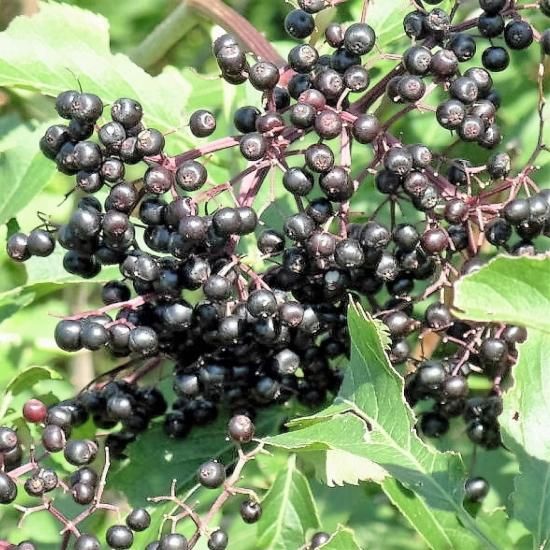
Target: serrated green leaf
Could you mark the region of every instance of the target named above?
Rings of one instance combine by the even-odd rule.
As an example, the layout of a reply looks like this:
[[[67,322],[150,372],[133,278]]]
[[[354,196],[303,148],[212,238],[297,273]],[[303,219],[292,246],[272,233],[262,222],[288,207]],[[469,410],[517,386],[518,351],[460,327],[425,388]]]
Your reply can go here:
[[[534,547],[541,549],[550,548],[550,433],[547,420],[550,416],[550,360],[548,354],[549,329],[548,310],[550,303],[550,258],[521,258],[499,257],[457,284],[455,302],[465,318],[489,322],[496,320],[529,327],[527,342],[519,346],[518,360],[512,371],[514,384],[504,395],[504,411],[500,418],[504,445],[517,456],[520,472],[515,478],[512,498],[512,516],[522,522],[532,534]],[[483,304],[487,304],[490,299],[490,308],[483,312]]]
[[[440,452],[424,444],[416,434],[414,414],[406,403],[403,394],[403,380],[393,369],[384,350],[384,334],[380,334],[378,327],[363,310],[354,304],[348,310],[348,321],[352,345],[352,354],[337,402],[337,413],[327,420],[326,413],[313,424],[315,417],[309,417],[310,425],[305,428],[268,439],[268,443],[287,448],[317,451],[334,448],[357,454],[378,464],[421,499],[432,512],[445,548],[499,548],[487,533],[487,529],[468,514],[462,504],[464,493],[464,467],[458,455]],[[350,409],[343,413],[342,404]]]
[[[328,542],[320,547],[325,550],[365,550],[365,547],[360,546],[355,537],[355,533],[350,529],[343,526],[339,526],[338,530],[333,534]]]
[[[108,22],[104,17],[66,4],[41,2],[39,13],[31,17],[20,16],[13,20],[8,29],[0,34],[0,86],[29,89],[53,96],[64,90],[78,89],[79,83],[84,90],[98,94],[106,104],[120,97],[131,97],[140,101],[144,109],[145,121],[164,132],[172,131],[178,126],[191,90],[189,84],[175,68],[167,68],[158,76],[152,77],[122,54],[113,55],[110,50]],[[171,138],[183,142],[189,142],[188,136],[177,131]]]
[[[258,525],[258,537],[257,546],[265,550],[293,550],[302,546],[306,541],[306,532],[310,529],[315,529],[319,527],[319,518],[307,478],[296,467],[296,455],[289,455],[286,469],[279,473],[262,502],[263,513]]]
[[[17,374],[7,385],[3,392],[3,396],[0,405],[0,420],[4,417],[14,397],[24,391],[32,389],[38,382],[45,380],[59,380],[63,378],[56,370],[44,366],[32,366]]]
[[[48,124],[43,124],[35,127],[19,126],[4,138],[0,143],[0,172],[2,176],[0,180],[0,195],[2,199],[0,206],[0,224],[6,223],[18,214],[47,184],[55,172],[55,164],[43,156],[38,149],[38,142]]]
[[[520,257],[498,256],[477,272],[462,278],[455,290],[455,307],[460,315],[472,320],[490,322],[501,322],[533,328],[546,333],[550,333],[550,317],[548,313],[550,306],[550,257]]]

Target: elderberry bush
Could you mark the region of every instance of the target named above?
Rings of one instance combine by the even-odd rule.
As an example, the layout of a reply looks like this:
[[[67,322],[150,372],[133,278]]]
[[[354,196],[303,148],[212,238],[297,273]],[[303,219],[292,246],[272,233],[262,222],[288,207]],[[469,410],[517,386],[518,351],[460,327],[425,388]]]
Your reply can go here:
[[[230,496],[245,494],[238,513],[246,524],[258,522],[263,506],[253,491],[236,488],[239,468],[256,455],[241,450],[255,439],[257,414],[268,408],[314,412],[337,398],[353,346],[348,329],[349,306],[360,303],[389,335],[387,353],[392,368],[404,379],[404,399],[417,413],[416,433],[423,438],[441,438],[453,430],[482,451],[503,448],[499,420],[503,410],[502,396],[518,360],[518,347],[528,339],[528,330],[497,318],[490,322],[467,321],[454,305],[453,286],[498,255],[544,257],[550,235],[550,192],[535,181],[539,162],[548,151],[544,141],[544,78],[550,50],[550,31],[532,24],[550,14],[548,1],[524,5],[502,0],[480,0],[473,6],[432,1],[415,2],[399,24],[407,38],[403,51],[387,53],[380,46],[380,29],[370,25],[368,0],[356,22],[323,19],[326,10],[344,1],[300,0],[284,16],[284,31],[294,44],[283,59],[260,37],[234,32],[217,35],[210,50],[224,85],[245,88],[259,102],[239,104],[232,114],[232,127],[226,136],[217,112],[208,104],[186,115],[184,125],[195,145],[172,155],[169,133],[156,129],[143,105],[133,97],[108,98],[76,86],[55,96],[56,123],[48,127],[36,146],[63,176],[73,211],[61,221],[54,212],[41,213],[41,224],[29,232],[12,231],[6,245],[7,255],[17,263],[62,252],[63,269],[69,274],[88,281],[115,267],[119,275],[103,284],[98,307],[61,317],[55,328],[55,342],[63,352],[102,351],[111,357],[110,369],[87,382],[77,395],[47,407],[39,400],[26,402],[23,418],[42,427],[41,445],[46,453],[62,453],[66,462],[77,469],[64,486],[30,454],[30,467],[23,466],[16,433],[8,426],[0,429],[0,446],[5,468],[0,479],[0,501],[9,505],[16,497],[20,472],[32,474],[21,485],[29,496],[41,497],[58,487],[68,488],[75,503],[93,511],[111,508],[100,503],[105,480],[89,467],[103,448],[113,460],[126,460],[129,447],[160,423],[168,439],[184,440],[221,416],[229,418],[228,435],[240,451],[236,464],[225,465],[215,457],[201,465],[196,477],[201,488],[223,492],[212,508],[217,512]],[[540,128],[532,154],[523,166],[499,123],[506,105],[495,82],[514,57],[538,48],[541,62],[533,67]],[[198,529],[190,540],[172,530],[146,548],[192,549],[207,527],[172,491],[169,496],[151,496],[151,502],[172,502]],[[137,508],[107,530],[105,542],[110,548],[133,548],[134,533],[147,530],[151,521],[148,510]],[[432,141],[411,139],[399,125],[417,115],[434,119],[439,134]],[[486,498],[491,482],[472,471],[461,489],[472,506]],[[228,548],[228,533],[222,528],[207,533],[209,550]],[[78,550],[100,548],[97,537],[69,530]],[[302,540],[302,548],[321,548],[332,535],[318,530]],[[71,438],[71,432],[92,424],[104,437],[97,439]],[[228,150],[233,154],[228,180],[217,179],[217,163],[226,162]]]

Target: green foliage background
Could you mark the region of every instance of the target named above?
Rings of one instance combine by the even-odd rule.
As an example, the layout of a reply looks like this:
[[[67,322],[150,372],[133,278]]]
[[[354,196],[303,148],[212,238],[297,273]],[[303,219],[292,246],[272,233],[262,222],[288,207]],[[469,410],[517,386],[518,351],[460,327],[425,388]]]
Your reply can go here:
[[[385,439],[383,408],[403,406],[399,380],[383,370],[384,360],[382,350],[372,363],[382,369],[367,376],[387,376],[381,383],[388,393],[378,412],[370,408],[373,401],[348,380],[334,409],[294,426],[298,431],[272,440],[274,448],[299,450],[297,458],[282,451],[261,458],[247,469],[247,485],[266,495],[267,513],[258,530],[233,521],[236,509],[229,507],[220,520],[229,525],[233,548],[291,549],[319,526],[333,533],[343,524],[355,532],[340,528],[330,548],[375,548],[402,549],[475,547],[480,542],[461,528],[470,516],[462,509],[460,494],[448,495],[452,483],[463,476],[463,464],[470,464],[472,449],[457,429],[428,452],[421,440]],[[173,0],[72,0],[67,3],[103,15],[105,21],[52,3],[66,19],[50,18],[36,35],[25,31],[28,20],[18,20],[0,36],[0,225],[0,242],[18,227],[27,232],[37,224],[36,215],[40,210],[59,220],[66,218],[74,199],[61,200],[69,188],[68,178],[55,174],[51,165],[37,156],[40,131],[55,117],[51,97],[65,87],[77,87],[77,79],[91,92],[104,85],[107,96],[113,99],[136,84],[149,121],[165,131],[176,130],[168,139],[170,151],[181,150],[192,141],[181,123],[192,110],[204,106],[218,111],[220,136],[230,132],[233,106],[257,101],[258,96],[249,90],[233,90],[210,77],[217,73],[209,52],[213,24],[198,15],[189,14],[182,40],[148,70],[155,80],[137,70],[126,58],[111,56],[106,47],[108,21],[111,52],[132,55],[137,45],[179,4]],[[57,350],[52,337],[57,315],[93,308],[99,301],[99,284],[77,282],[62,271],[60,253],[19,266],[8,261],[2,245],[0,251],[0,381],[2,423],[14,422],[26,397],[38,395],[50,402],[71,396],[94,376],[114,366],[108,355],[80,353],[72,357]],[[167,440],[157,428],[140,439],[132,448],[131,461],[114,466],[110,497],[124,505],[144,505],[144,495],[167,493],[170,477],[177,477],[182,488],[191,486],[193,471],[203,459],[216,455],[232,458],[222,422],[178,444]],[[483,511],[478,511],[479,525],[468,529],[488,534],[503,548],[530,548],[532,544],[525,526],[534,529],[524,517],[508,520],[501,509],[508,507],[520,461],[527,472],[530,455],[540,460],[542,473],[549,449],[531,450],[510,431],[509,447],[527,449],[518,460],[504,449],[478,455],[475,473],[491,479],[492,489]],[[505,106],[499,118],[505,138],[504,144],[519,167],[527,159],[537,138],[536,94],[537,48],[512,56],[511,69],[495,78]],[[290,47],[281,26],[289,5],[282,1],[230,0],[232,5],[285,52]],[[18,529],[16,512],[0,508],[0,538],[19,540],[28,536],[39,543],[40,550],[58,548],[56,527],[47,514],[35,514]],[[401,53],[403,43],[399,15],[409,10],[409,2],[376,0],[379,29],[384,29],[383,49],[388,53]],[[450,139],[429,115],[414,113],[397,127],[408,141],[423,141],[434,146],[444,146]],[[337,433],[362,433],[363,425],[356,411],[381,424],[380,439],[387,454],[376,455],[338,440]],[[406,474],[397,469],[399,447],[410,445],[412,456],[427,454],[421,469]],[[33,9],[33,2],[11,0],[0,3],[0,29],[5,29],[13,16],[24,9]],[[297,411],[290,409],[269,413],[259,421],[263,434],[275,433],[275,428]],[[423,498],[429,503],[435,494],[453,504],[453,511],[437,514],[427,522]],[[358,16],[363,2],[352,0],[328,14],[344,22]],[[235,160],[228,154],[210,172],[222,181],[226,178]],[[455,155],[467,154],[472,160],[482,160],[484,153],[467,144],[452,151]],[[450,476],[433,487],[433,460]],[[86,527],[99,533],[105,526],[105,518],[98,515]],[[23,86],[21,58],[36,70]],[[412,426],[410,411],[403,409],[402,438]],[[550,166],[544,166],[534,178],[547,187]],[[407,485],[422,482],[427,489],[415,496]],[[461,451],[463,460],[437,452],[451,448]],[[394,107],[383,104],[378,106],[380,116],[390,117]],[[106,269],[94,283],[116,276],[116,269]],[[373,72],[374,79],[394,62],[381,62]],[[78,57],[87,42],[98,55]],[[476,2],[466,1],[461,11],[465,15],[475,10]],[[376,199],[367,192],[361,198],[367,208]],[[381,347],[380,337],[369,323],[372,341]],[[522,476],[527,488],[537,485],[527,475]],[[151,464],[163,460],[165,467],[152,471]],[[12,382],[19,372],[30,368],[22,380]],[[34,434],[21,424],[21,430],[29,440]],[[537,543],[547,546],[544,528]],[[201,496],[201,507],[207,507],[209,496]],[[383,487],[372,481],[358,482],[367,478],[379,479]],[[362,363],[352,364],[363,376]],[[90,435],[91,426],[85,425],[81,432]],[[324,425],[320,441],[316,426]],[[68,500],[64,505],[69,514],[72,506]],[[291,488],[283,495],[278,487]],[[91,75],[103,75],[100,83]],[[58,468],[67,466],[56,458]],[[159,524],[162,510],[154,518]]]

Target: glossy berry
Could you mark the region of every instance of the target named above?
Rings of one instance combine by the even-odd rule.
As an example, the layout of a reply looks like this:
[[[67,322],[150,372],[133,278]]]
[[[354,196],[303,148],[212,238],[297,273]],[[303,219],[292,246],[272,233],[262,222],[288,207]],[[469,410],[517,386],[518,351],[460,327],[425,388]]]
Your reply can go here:
[[[17,496],[17,486],[10,476],[4,472],[0,472],[0,504],[9,504],[13,502]]]
[[[521,20],[515,20],[508,23],[504,31],[504,38],[508,47],[515,50],[519,50],[527,48],[532,44],[534,37],[532,26],[528,22]]]
[[[484,50],[482,57],[482,62],[484,67],[488,70],[493,72],[497,72],[504,71],[508,67],[510,60],[509,54],[505,48],[500,47],[496,46],[492,46]]]
[[[127,527],[123,525],[113,525],[107,530],[106,535],[106,541],[109,547],[115,550],[120,550],[129,548],[132,546],[134,537],[132,531]]]
[[[320,532],[314,533],[311,539],[307,550],[314,550],[322,546],[327,543],[330,539],[330,534],[325,532]]]
[[[468,501],[473,502],[481,502],[486,497],[488,493],[490,488],[488,482],[484,478],[480,477],[474,477],[468,479],[465,484],[465,496]]]
[[[74,550],[100,550],[101,546],[99,540],[95,536],[87,534],[81,534],[76,540],[74,546]]]
[[[40,423],[44,421],[46,417],[47,413],[47,408],[45,404],[41,401],[37,399],[30,399],[26,401],[23,407],[23,416],[27,422],[36,423]]]
[[[190,129],[194,136],[201,138],[210,136],[216,130],[216,120],[214,115],[209,111],[201,109],[192,113],[189,122]]]
[[[145,509],[141,508],[135,508],[130,512],[126,518],[126,523],[129,528],[136,532],[144,531],[148,528],[151,522],[151,518],[149,513]]]
[[[315,22],[312,15],[300,9],[295,9],[288,13],[285,19],[284,24],[285,30],[292,38],[301,39],[308,37],[313,31],[315,27]]]
[[[241,517],[246,523],[251,524],[257,522],[260,518],[262,514],[262,509],[260,504],[254,501],[250,500],[245,500],[240,507],[240,513]]]
[[[229,540],[227,533],[222,529],[218,529],[210,535],[207,545],[209,550],[226,550]]]
[[[255,431],[255,427],[251,419],[245,415],[236,415],[231,418],[228,425],[228,431],[231,438],[238,443],[245,443],[251,441],[254,436]]]
[[[255,161],[262,159],[266,153],[268,144],[265,138],[259,133],[253,132],[243,136],[240,141],[240,149],[241,153],[246,160]]]
[[[69,440],[66,445],[64,451],[65,458],[71,465],[80,466],[90,464],[95,459],[97,452],[97,444],[90,440]]]
[[[188,550],[188,541],[183,535],[175,533],[171,533],[163,536],[159,541],[158,550]]]
[[[21,233],[15,233],[8,239],[6,247],[7,253],[10,258],[15,261],[19,262],[23,262],[28,259],[29,259],[31,255],[28,249],[28,238],[25,234]]]
[[[16,432],[12,429],[4,426],[5,427],[0,427],[0,453],[10,452],[17,447],[18,441],[18,437]]]
[[[198,472],[198,479],[200,484],[204,487],[212,489],[220,487],[225,481],[226,477],[225,468],[221,463],[214,461],[208,461],[200,466]]]
[[[369,25],[365,23],[354,23],[347,28],[344,34],[344,46],[347,51],[352,54],[361,56],[370,52],[373,48],[376,40],[376,36],[373,28]]]

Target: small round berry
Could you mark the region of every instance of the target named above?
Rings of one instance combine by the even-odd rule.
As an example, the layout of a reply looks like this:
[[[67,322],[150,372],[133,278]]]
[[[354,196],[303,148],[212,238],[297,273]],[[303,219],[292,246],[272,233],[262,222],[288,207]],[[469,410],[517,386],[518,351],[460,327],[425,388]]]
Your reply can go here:
[[[485,499],[489,491],[489,484],[484,478],[480,477],[474,477],[467,480],[465,484],[465,496],[468,501],[476,503],[480,502]]]
[[[66,438],[65,433],[62,428],[56,425],[51,424],[46,426],[42,433],[42,443],[45,449],[50,452],[53,453],[61,451],[65,446],[66,442]]]
[[[9,504],[13,502],[17,496],[17,485],[13,480],[7,473],[0,471],[0,504]]]
[[[496,46],[492,46],[485,49],[482,55],[482,65],[488,70],[492,72],[499,72],[503,71],[508,67],[510,60],[509,54],[505,48]]]
[[[508,23],[504,31],[504,38],[506,43],[511,49],[518,50],[524,49],[528,47],[532,44],[534,37],[533,29],[527,21],[521,20],[515,20]]]
[[[208,550],[226,550],[229,540],[227,533],[222,529],[218,529],[213,532],[210,536],[208,540]]]
[[[40,423],[44,421],[47,415],[47,406],[41,401],[37,399],[30,399],[26,401],[23,407],[23,416],[27,422],[36,423]]]
[[[16,432],[12,429],[4,426],[5,427],[0,427],[0,453],[4,453],[9,452],[16,448],[18,444],[18,437]]]
[[[141,508],[136,508],[131,511],[126,518],[126,523],[129,528],[136,532],[144,531],[148,528],[151,522],[151,517],[149,513],[145,509]]]
[[[10,258],[15,261],[19,262],[23,262],[32,257],[28,248],[28,236],[23,233],[19,232],[14,234],[8,239],[6,247],[7,253]]]
[[[210,136],[216,130],[216,120],[214,115],[209,111],[201,109],[192,113],[189,123],[190,129],[194,136],[201,138]]]
[[[175,533],[165,534],[160,540],[157,550],[188,550],[188,543],[187,539],[183,535]]]
[[[106,541],[109,546],[115,550],[121,550],[129,548],[132,546],[134,538],[132,531],[127,527],[123,525],[113,525],[107,530],[106,535]]]
[[[101,546],[99,540],[95,536],[88,534],[82,534],[75,540],[74,550],[101,550]]]
[[[95,459],[98,448],[96,443],[90,440],[78,440],[69,440],[66,445],[64,451],[64,457],[71,465],[80,466],[90,464]]]
[[[255,427],[251,419],[245,415],[235,415],[230,420],[228,426],[228,432],[233,441],[240,443],[247,443],[253,439],[255,431]]]
[[[134,100],[127,98],[121,98],[114,102],[111,108],[111,116],[113,121],[117,122],[127,129],[134,127],[140,123],[143,115],[143,110],[141,104]]]
[[[71,491],[72,497],[74,501],[78,504],[83,505],[88,505],[94,500],[95,496],[95,489],[94,487],[84,483],[77,483],[72,486]]]
[[[449,46],[456,56],[459,62],[463,62],[467,61],[471,59],[475,56],[476,50],[476,43],[473,37],[467,34],[463,33],[458,33],[453,36],[449,45]]]
[[[33,256],[45,257],[50,255],[53,251],[55,247],[55,241],[50,232],[40,229],[34,229],[29,235],[27,241],[27,248],[29,253]]]
[[[256,132],[252,132],[243,136],[240,141],[240,145],[239,146],[241,153],[246,160],[252,161],[256,161],[260,160],[264,157],[267,150],[268,144],[266,140],[262,134]]]
[[[258,521],[262,514],[262,509],[260,504],[252,500],[245,500],[240,507],[240,514],[245,523],[252,524]]]
[[[330,539],[330,534],[325,532],[316,532],[312,537],[309,545],[308,550],[315,550],[320,547],[327,543]]]
[[[374,47],[376,39],[376,35],[374,29],[369,25],[365,23],[354,23],[347,28],[344,34],[344,46],[347,51],[352,54],[361,56],[370,52]]]
[[[60,117],[67,119],[71,118],[73,114],[72,110],[73,108],[73,102],[79,94],[79,92],[72,90],[62,92],[57,96],[55,104],[55,108]]]
[[[220,463],[216,461],[208,461],[200,466],[198,472],[198,482],[204,487],[212,489],[220,487],[226,481],[226,476],[225,467]]]
[[[368,114],[364,114],[357,117],[353,124],[352,129],[353,136],[357,142],[364,144],[371,143],[379,134],[382,128],[378,119],[374,115]]]
[[[299,39],[307,38],[313,31],[315,27],[315,21],[312,15],[301,9],[295,9],[288,13],[285,19],[284,24],[285,30],[292,38]]]

